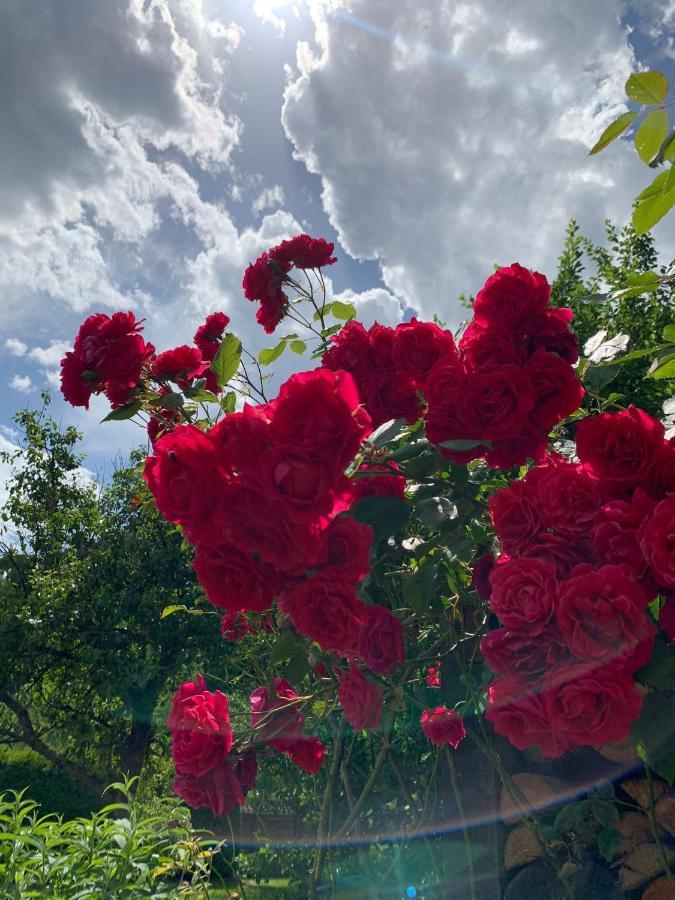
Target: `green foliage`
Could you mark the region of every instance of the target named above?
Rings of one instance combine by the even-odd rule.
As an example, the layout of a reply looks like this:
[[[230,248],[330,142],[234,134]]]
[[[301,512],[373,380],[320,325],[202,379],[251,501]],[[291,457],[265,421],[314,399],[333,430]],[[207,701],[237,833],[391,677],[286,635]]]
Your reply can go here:
[[[216,355],[210,367],[215,376],[219,387],[222,387],[227,384],[237,371],[241,359],[242,351],[242,345],[240,340],[235,334],[227,333],[223,339]]]
[[[25,789],[34,801],[39,804],[44,812],[62,815],[66,819],[88,815],[101,806],[101,799],[99,795],[74,779],[64,774],[38,754],[28,748],[12,747],[0,747],[0,791],[12,790],[19,791]]]
[[[162,619],[162,609],[171,604],[194,608],[202,596],[191,567],[191,552],[175,528],[164,522],[146,498],[138,467],[145,454],[136,454],[131,467],[117,470],[107,485],[97,486],[81,476],[77,431],[71,428],[61,431],[45,412],[19,412],[16,421],[24,436],[21,452],[13,457],[14,467],[2,516],[11,531],[10,540],[0,546],[0,599],[4,613],[0,620],[0,742],[23,743],[98,794],[120,772],[141,773],[155,738],[155,723],[161,704],[186,672],[221,659],[224,644],[217,637],[217,617],[185,615]]]
[[[669,115],[667,109],[672,103],[666,103],[669,87],[668,79],[659,71],[647,71],[631,74],[626,83],[625,88],[627,98],[642,108],[623,113],[606,128],[590,151],[590,155],[598,153],[623,134],[635,123],[641,119],[634,136],[634,143],[638,156],[645,165],[653,168],[672,160],[675,155],[675,132],[669,133]],[[636,198],[632,221],[632,226],[638,234],[645,234],[675,206],[675,162],[651,182]]]
[[[653,353],[650,349],[663,344],[663,332],[673,321],[673,285],[666,276],[672,265],[659,264],[654,239],[650,234],[639,235],[629,225],[619,231],[612,223],[606,222],[607,246],[600,246],[581,235],[577,224],[573,220],[568,226],[564,249],[560,257],[557,275],[552,287],[552,301],[555,306],[570,306],[575,314],[573,326],[582,348],[588,339],[605,329],[611,338],[622,332],[630,337],[626,359],[617,359],[617,366],[612,365],[604,383],[592,384],[600,392],[611,382],[611,390],[618,398],[626,399],[660,418],[662,402],[672,394],[672,385],[647,378]]]
[[[57,816],[41,814],[39,804],[25,798],[23,793],[9,792],[0,795],[0,897],[22,899],[32,897],[112,898],[122,896],[165,898],[184,897],[207,897],[213,858],[220,848],[218,842],[205,840],[192,831],[188,814],[173,801],[166,802],[164,813],[141,818],[131,795],[131,781],[111,786],[122,799],[85,818],[80,818],[65,822]]]

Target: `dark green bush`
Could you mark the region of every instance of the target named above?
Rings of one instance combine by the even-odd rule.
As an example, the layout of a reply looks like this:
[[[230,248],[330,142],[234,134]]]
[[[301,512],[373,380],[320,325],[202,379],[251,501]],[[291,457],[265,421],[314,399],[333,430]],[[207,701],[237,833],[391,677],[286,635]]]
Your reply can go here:
[[[18,791],[23,790],[39,805],[44,813],[55,813],[69,819],[88,815],[101,807],[101,800],[98,794],[58,770],[38,754],[27,748],[0,746],[0,793],[10,790]]]

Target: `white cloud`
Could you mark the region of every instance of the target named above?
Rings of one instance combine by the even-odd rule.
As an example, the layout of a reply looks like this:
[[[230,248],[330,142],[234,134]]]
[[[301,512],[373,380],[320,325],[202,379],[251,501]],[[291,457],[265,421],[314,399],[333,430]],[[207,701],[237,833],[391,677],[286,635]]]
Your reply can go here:
[[[567,222],[572,215],[591,236],[601,238],[603,218],[627,222],[633,197],[650,179],[631,146],[619,143],[599,157],[588,158],[587,149],[610,119],[622,111],[623,83],[636,64],[621,17],[622,0],[577,0],[555,5],[528,0],[514,0],[508,6],[508,26],[487,0],[473,2],[362,0],[310,0],[318,50],[302,42],[286,88],[283,123],[297,155],[311,172],[321,176],[323,205],[344,246],[354,257],[380,260],[385,286],[427,318],[434,312],[456,326],[464,314],[455,297],[476,291],[495,265],[518,261],[554,276]],[[659,232],[665,240],[675,232],[671,219]]]
[[[364,326],[368,327],[376,321],[383,325],[392,327],[400,323],[403,318],[403,310],[401,302],[387,290],[379,288],[375,288],[359,293],[355,293],[348,289],[334,296],[335,300],[353,303],[357,309],[356,317]]]
[[[55,367],[59,365],[60,361],[68,350],[72,349],[72,343],[64,341],[56,340],[50,343],[48,347],[36,347],[30,350],[28,355],[42,366],[51,367]]]
[[[25,343],[15,338],[9,338],[5,340],[4,347],[8,352],[17,357],[22,357],[26,355],[28,348]]]
[[[255,198],[252,204],[252,209],[257,215],[268,209],[272,209],[283,206],[285,202],[285,196],[284,191],[281,185],[276,184],[272,187],[266,188]]]
[[[9,382],[9,386],[20,393],[29,394],[33,388],[32,379],[28,376],[22,376],[16,373]]]

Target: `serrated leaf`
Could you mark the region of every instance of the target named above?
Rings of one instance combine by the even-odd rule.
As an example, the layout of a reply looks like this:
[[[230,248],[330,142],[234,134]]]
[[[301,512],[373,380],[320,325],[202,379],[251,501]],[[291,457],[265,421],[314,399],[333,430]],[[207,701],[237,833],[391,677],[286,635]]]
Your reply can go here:
[[[343,326],[339,324],[323,329],[320,333],[322,338],[327,338],[341,330]]]
[[[242,352],[242,345],[240,339],[235,335],[231,333],[227,333],[222,341],[216,356],[211,364],[210,369],[214,374],[219,387],[226,385],[236,372],[239,366]]]
[[[657,380],[675,378],[675,353],[668,353],[654,360],[647,375]]]
[[[624,839],[623,835],[615,829],[610,827],[602,828],[597,837],[597,842],[598,850],[600,854],[607,863],[611,862],[616,854],[618,848]]]
[[[140,400],[135,400],[121,407],[111,410],[101,421],[101,422],[126,420],[131,418],[141,410],[143,405]]]
[[[589,152],[589,156],[599,152],[611,143],[628,129],[638,115],[638,111],[629,111],[621,115],[616,119],[605,129],[596,143]]]
[[[290,659],[297,649],[299,639],[295,632],[289,630],[285,630],[280,633],[272,645],[270,655],[270,664],[273,666],[285,660]]]
[[[655,70],[645,72],[632,73],[626,82],[625,89],[627,96],[636,103],[643,105],[661,104],[668,94],[668,80],[662,72]]]
[[[331,305],[331,311],[334,317],[341,320],[351,320],[356,314],[356,308],[352,302],[333,301]]]
[[[203,389],[194,389],[188,388],[184,390],[186,396],[197,403],[206,403],[204,402],[214,403],[218,403],[218,397],[210,391]]]
[[[665,340],[675,343],[675,323],[666,326],[663,331],[662,335]]]
[[[295,354],[302,355],[307,350],[307,346],[305,342],[301,340],[293,340],[290,344],[290,348]]]
[[[632,217],[632,226],[638,234],[644,234],[664,217],[675,203],[675,168],[671,166],[669,170],[660,173],[654,180],[636,199],[636,204]]]
[[[405,419],[393,419],[383,423],[379,426],[369,435],[368,440],[375,448],[380,448],[386,444],[400,437],[404,430],[406,423]]]
[[[665,110],[659,109],[649,113],[636,131],[634,142],[639,157],[645,164],[649,164],[657,155],[666,137],[668,129],[668,115]]]
[[[404,526],[408,520],[410,511],[406,503],[397,497],[389,496],[369,496],[358,501],[351,509],[351,514],[361,523],[371,526],[374,530],[376,540],[382,540],[389,537]]]
[[[414,514],[424,525],[431,529],[436,530],[445,522],[457,518],[458,513],[457,506],[446,497],[432,497],[423,500],[419,503],[415,505]]]
[[[587,800],[583,800],[578,802],[564,806],[557,814],[554,821],[554,830],[560,835],[570,830],[583,821],[589,815],[589,804]]]
[[[235,410],[236,404],[236,394],[234,391],[230,391],[223,396],[220,401],[221,408],[227,413],[231,413]]]
[[[620,820],[620,816],[617,808],[614,802],[610,801],[605,801],[593,798],[590,802],[590,806],[591,812],[596,821],[603,826],[608,828],[617,824]]]
[[[258,359],[262,365],[268,365],[270,364],[280,357],[286,348],[287,344],[286,340],[282,339],[275,347],[271,348],[263,349],[259,352]]]

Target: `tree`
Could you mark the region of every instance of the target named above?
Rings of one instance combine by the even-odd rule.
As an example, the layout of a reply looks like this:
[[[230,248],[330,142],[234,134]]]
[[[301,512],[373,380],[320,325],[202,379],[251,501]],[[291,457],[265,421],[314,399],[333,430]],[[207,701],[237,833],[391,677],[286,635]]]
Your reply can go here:
[[[656,289],[637,296],[614,298],[616,292],[630,288],[638,277],[650,272],[657,272],[663,277],[673,265],[660,263],[653,236],[649,233],[639,235],[629,224],[620,230],[608,220],[605,224],[608,246],[600,246],[582,235],[575,220],[568,224],[563,252],[560,256],[556,279],[552,286],[552,305],[572,307],[575,314],[573,325],[582,347],[591,336],[604,328],[610,337],[622,332],[630,336],[629,350],[655,346],[661,343],[663,329],[673,321],[673,283],[660,283]],[[652,358],[647,356],[624,364],[611,383],[611,389],[652,414],[660,416],[662,402],[673,393],[669,380],[657,381],[646,377]]]
[[[0,619],[0,741],[24,743],[98,793],[121,772],[137,775],[143,768],[155,738],[154,718],[163,690],[173,690],[185,665],[193,666],[196,654],[206,664],[209,658],[222,660],[224,643],[214,639],[216,615],[160,617],[167,604],[198,604],[201,592],[192,572],[190,551],[176,528],[166,524],[143,497],[138,465],[145,452],[134,453],[131,464],[116,471],[108,484],[101,486],[82,476],[78,431],[71,427],[61,430],[45,410],[23,410],[15,419],[23,437],[21,450],[6,457],[14,467],[2,516],[9,532],[0,547],[0,591],[3,613]]]

